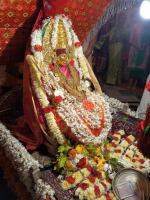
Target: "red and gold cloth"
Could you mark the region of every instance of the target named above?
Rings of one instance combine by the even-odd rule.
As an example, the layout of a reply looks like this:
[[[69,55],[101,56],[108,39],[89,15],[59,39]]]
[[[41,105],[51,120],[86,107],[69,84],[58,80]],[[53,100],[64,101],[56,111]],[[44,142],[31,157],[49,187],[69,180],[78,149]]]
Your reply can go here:
[[[42,0],[0,0],[0,39],[1,37],[0,44],[0,63],[10,63],[23,61],[24,54],[26,45],[32,29],[34,22],[41,7],[44,14],[40,14],[41,18],[53,15],[60,14],[64,14],[68,16],[72,20],[75,31],[79,37],[81,43],[85,39],[88,33],[97,21],[99,17],[103,15],[105,9],[109,4],[112,0],[43,0],[43,8],[42,5]]]

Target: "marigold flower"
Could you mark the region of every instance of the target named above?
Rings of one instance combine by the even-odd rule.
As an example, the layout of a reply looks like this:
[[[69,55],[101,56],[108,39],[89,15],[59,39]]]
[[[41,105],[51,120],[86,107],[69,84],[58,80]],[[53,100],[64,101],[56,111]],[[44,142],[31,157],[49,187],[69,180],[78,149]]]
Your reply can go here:
[[[80,145],[77,145],[75,149],[77,150],[75,151],[79,154],[82,154],[84,152],[85,148],[82,144],[78,144]]]
[[[86,110],[91,111],[95,108],[95,106],[92,102],[88,100],[84,100],[83,102],[83,106]]]
[[[75,158],[77,153],[76,149],[72,149],[70,150],[69,150],[68,154],[70,158]]]
[[[73,165],[71,161],[69,160],[67,160],[66,163],[66,168],[70,170],[73,169]]]

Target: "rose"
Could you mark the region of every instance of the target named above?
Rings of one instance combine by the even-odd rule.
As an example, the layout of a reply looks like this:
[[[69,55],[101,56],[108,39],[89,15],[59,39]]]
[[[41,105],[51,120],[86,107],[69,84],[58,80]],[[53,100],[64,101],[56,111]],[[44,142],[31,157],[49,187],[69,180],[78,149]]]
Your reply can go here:
[[[44,113],[49,113],[54,111],[54,109],[50,106],[48,106],[43,109]]]
[[[60,96],[55,96],[53,100],[54,100],[55,103],[60,104],[58,103],[62,102],[63,98]]]
[[[86,190],[89,186],[89,184],[87,183],[82,183],[78,186],[81,188],[83,189],[81,190]]]
[[[66,177],[67,182],[71,184],[74,184],[75,180],[75,178],[71,176],[67,176],[69,177]]]
[[[94,191],[96,196],[100,196],[101,193],[100,192],[99,186],[95,185],[94,186]]]
[[[150,93],[150,80],[148,81],[147,82],[145,87]]]
[[[42,46],[40,45],[34,45],[35,52],[36,51],[37,51],[41,52],[42,50]]]
[[[77,48],[81,46],[81,43],[79,42],[75,42],[75,47]]]
[[[87,162],[86,158],[84,157],[82,158],[81,158],[77,164],[77,167],[80,168],[84,168],[86,166]]]
[[[54,65],[53,64],[49,64],[48,67],[51,71],[52,70],[54,69]]]

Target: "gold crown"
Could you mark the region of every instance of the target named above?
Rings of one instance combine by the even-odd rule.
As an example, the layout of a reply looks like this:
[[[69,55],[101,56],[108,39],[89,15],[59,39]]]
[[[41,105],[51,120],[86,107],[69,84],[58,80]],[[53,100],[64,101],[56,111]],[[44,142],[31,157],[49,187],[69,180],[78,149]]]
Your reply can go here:
[[[56,49],[60,49],[67,48],[68,41],[66,31],[64,24],[62,20],[59,20],[58,28],[57,37]]]

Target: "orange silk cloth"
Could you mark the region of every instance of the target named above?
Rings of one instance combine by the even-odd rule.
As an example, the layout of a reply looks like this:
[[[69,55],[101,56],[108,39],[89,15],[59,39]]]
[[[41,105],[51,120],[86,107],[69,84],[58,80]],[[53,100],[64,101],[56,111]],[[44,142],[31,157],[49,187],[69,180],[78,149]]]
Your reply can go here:
[[[42,6],[42,0],[0,0],[0,63],[10,63],[23,61],[24,54],[26,45],[39,10]],[[72,20],[74,29],[78,36],[82,43],[93,26],[97,21],[99,17],[103,15],[105,9],[109,4],[112,0],[43,0],[43,9],[45,16],[60,14],[64,14],[68,16]]]

